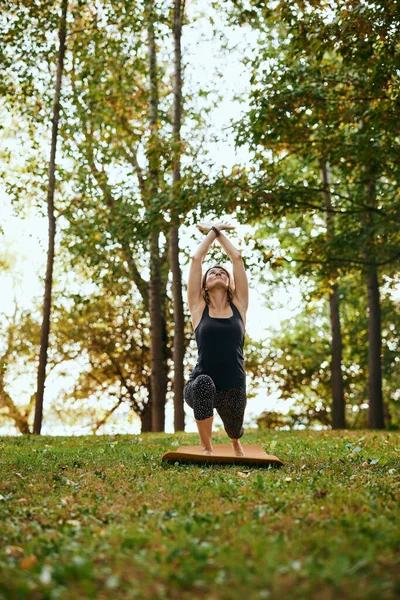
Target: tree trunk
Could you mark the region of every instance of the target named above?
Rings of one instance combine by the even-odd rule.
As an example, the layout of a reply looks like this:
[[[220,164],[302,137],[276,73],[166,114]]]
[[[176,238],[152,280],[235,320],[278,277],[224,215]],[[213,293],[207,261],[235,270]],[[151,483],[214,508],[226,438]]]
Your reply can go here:
[[[141,424],[141,433],[145,433],[153,431],[152,430],[152,413],[151,392],[149,395],[149,400],[144,406],[143,410],[140,414]]]
[[[170,261],[170,266],[172,274],[172,286],[174,313],[174,338],[173,345],[174,379],[173,385],[174,397],[174,431],[184,431],[184,402],[183,398],[184,376],[183,370],[184,352],[184,316],[182,292],[182,278],[179,260],[179,207],[181,172],[181,140],[180,135],[182,111],[182,81],[181,48],[182,22],[185,3],[181,0],[174,0],[173,30],[174,38],[174,102],[173,125],[173,170],[172,174],[173,186],[173,203],[171,213],[172,226],[169,239]]]
[[[382,345],[381,340],[381,317],[380,298],[377,267],[371,265],[366,275],[366,279],[368,294],[368,377],[369,403],[368,426],[372,429],[385,429],[382,387],[381,352]]]
[[[343,385],[341,365],[342,365],[342,346],[339,301],[338,284],[334,283],[331,287],[331,291],[329,297],[331,332],[332,339],[331,342],[331,378],[332,400],[332,429],[342,429],[346,428],[345,413],[345,405]]]
[[[342,429],[346,427],[345,418],[345,405],[342,374],[342,345],[338,285],[336,281],[337,277],[337,272],[334,268],[329,271],[330,287],[329,299],[331,334],[331,379],[332,401],[332,429]],[[325,162],[321,166],[321,171],[324,188],[324,199],[326,211],[327,235],[330,240],[334,234],[334,217],[332,209],[330,190],[330,179],[329,164]]]
[[[159,242],[160,230],[157,215],[158,211],[156,203],[158,192],[159,159],[158,154],[158,88],[155,35],[154,30],[154,10],[153,3],[149,1],[148,16],[148,48],[150,95],[150,126],[151,132],[148,150],[151,198],[150,199],[150,271],[149,294],[150,329],[151,371],[152,409],[152,431],[165,431],[165,387],[163,383],[164,378],[163,355],[162,324],[161,289],[161,264]]]
[[[385,425],[384,420],[384,412],[382,388],[382,368],[381,363],[382,359],[381,354],[382,349],[381,332],[381,313],[378,274],[377,266],[373,264],[367,264],[365,274],[367,287],[368,309],[368,388],[369,402],[368,425],[370,429],[384,429]],[[372,211],[363,218],[366,237],[366,243],[364,255],[366,262],[372,263],[375,256],[373,232],[373,224],[374,216]],[[367,204],[373,208],[376,208],[376,189],[374,180],[370,179],[366,188]]]
[[[60,98],[65,48],[68,0],[62,0],[62,12],[59,31],[59,46],[57,63],[56,82],[53,113],[51,149],[48,174],[49,178],[47,198],[48,216],[48,247],[42,322],[36,398],[34,425],[33,434],[40,434],[42,425],[43,409],[43,402],[46,372],[48,344],[50,329],[50,322],[54,255],[56,225],[54,211],[55,173],[55,165],[60,107]]]
[[[150,247],[151,259],[150,269],[151,269],[149,302],[150,300],[150,334],[151,368],[152,410],[152,431],[164,431],[165,425],[165,398],[163,380],[164,373],[163,364],[163,346],[162,325],[161,302],[161,284],[159,258],[159,232],[153,230],[151,234]]]

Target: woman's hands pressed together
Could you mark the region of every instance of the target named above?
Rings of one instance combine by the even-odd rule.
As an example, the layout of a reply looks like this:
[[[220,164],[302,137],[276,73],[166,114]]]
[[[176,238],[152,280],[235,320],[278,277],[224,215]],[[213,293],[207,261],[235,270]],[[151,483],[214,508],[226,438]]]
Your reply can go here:
[[[235,225],[233,225],[227,221],[220,221],[216,222],[202,222],[197,224],[196,226],[198,229],[207,233],[210,231],[213,226],[219,230],[219,231],[226,230],[230,230],[235,229]]]

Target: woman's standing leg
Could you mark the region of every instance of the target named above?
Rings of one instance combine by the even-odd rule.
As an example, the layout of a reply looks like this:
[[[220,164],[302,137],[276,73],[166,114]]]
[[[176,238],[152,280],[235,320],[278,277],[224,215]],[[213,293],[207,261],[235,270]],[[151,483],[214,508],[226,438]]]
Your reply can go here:
[[[207,375],[199,375],[196,379],[186,384],[184,392],[184,398],[186,402],[193,410],[203,450],[203,454],[213,454],[212,439],[212,430],[213,418],[216,394],[216,389],[213,380]]]
[[[245,409],[247,404],[246,387],[244,387],[228,390],[217,390],[215,407],[223,422],[225,430],[231,441],[236,456],[245,456],[244,451],[239,439],[243,436],[244,432],[243,425]]]

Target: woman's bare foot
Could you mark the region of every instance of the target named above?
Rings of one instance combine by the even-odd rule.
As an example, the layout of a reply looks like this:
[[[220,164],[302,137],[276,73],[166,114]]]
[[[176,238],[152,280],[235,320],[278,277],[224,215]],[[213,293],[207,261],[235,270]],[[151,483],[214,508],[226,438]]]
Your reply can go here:
[[[212,450],[203,447],[202,452],[203,455],[213,455],[213,450],[211,449]]]
[[[233,440],[231,439],[232,444],[235,456],[245,456],[245,454],[242,446],[239,440]]]
[[[195,420],[198,428],[200,439],[200,443],[202,450],[202,454],[207,455],[213,455],[212,436],[212,430],[213,416],[212,416],[204,420]]]

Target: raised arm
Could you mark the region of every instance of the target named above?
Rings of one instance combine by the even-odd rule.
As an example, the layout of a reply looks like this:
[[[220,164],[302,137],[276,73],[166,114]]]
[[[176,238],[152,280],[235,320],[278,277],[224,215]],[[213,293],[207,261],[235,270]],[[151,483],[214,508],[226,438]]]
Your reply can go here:
[[[233,267],[233,273],[235,284],[235,294],[239,303],[245,312],[247,311],[249,302],[249,289],[247,276],[246,274],[242,257],[240,253],[220,230],[220,234],[217,238],[217,240],[231,260]],[[218,223],[214,225],[219,230]]]
[[[216,237],[216,233],[211,229],[209,229],[208,233],[192,255],[189,273],[188,286],[188,300],[189,308],[192,312],[202,299],[201,289],[202,267],[202,263],[208,251]]]

